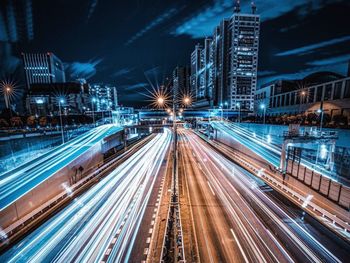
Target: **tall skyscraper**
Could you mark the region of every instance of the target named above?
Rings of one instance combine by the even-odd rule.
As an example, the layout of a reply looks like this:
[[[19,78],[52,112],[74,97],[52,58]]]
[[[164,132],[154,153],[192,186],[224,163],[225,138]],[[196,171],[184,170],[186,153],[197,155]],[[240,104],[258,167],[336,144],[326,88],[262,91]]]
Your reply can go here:
[[[180,96],[186,95],[187,96],[191,94],[190,85],[190,71],[188,67],[184,67],[178,66],[173,70],[173,85],[176,92],[176,94],[178,94]]]
[[[194,51],[192,52],[191,57],[191,79],[190,77],[191,83],[190,82],[191,88],[191,92],[192,96],[196,99],[200,97],[200,92],[199,88],[200,84],[200,72],[203,66],[204,60],[203,62],[202,51],[202,46],[199,44],[197,44]]]
[[[230,74],[231,80],[229,99],[228,104],[231,109],[236,109],[240,108],[245,110],[254,111],[254,99],[257,83],[257,74],[258,58],[259,40],[260,16],[255,14],[256,8],[254,4],[252,4],[252,14],[244,14],[240,13],[239,1],[237,1],[235,8],[235,12],[231,18],[230,25],[230,31],[232,32],[231,49],[231,70]]]
[[[63,64],[60,59],[56,57],[53,53],[47,52],[49,53],[34,54],[26,53],[22,53],[22,56],[25,74],[27,88],[30,89],[30,85],[36,83],[61,83],[65,82],[65,73]]]
[[[253,111],[254,107],[254,98],[257,82],[257,74],[258,54],[260,19],[259,15],[255,14],[256,9],[255,5],[252,5],[252,14],[244,14],[240,13],[240,2],[236,1],[233,15],[229,18],[223,19],[220,23],[214,30],[212,38],[205,38],[203,47],[197,44],[191,55],[191,89],[195,99],[194,107],[202,107],[223,106],[235,110],[239,109],[244,110]],[[206,106],[204,101],[209,102]]]
[[[213,90],[215,91],[213,95],[214,101],[214,105],[217,106],[225,103],[229,99],[230,89],[230,84],[231,52],[231,40],[230,21],[229,19],[223,19],[220,24],[220,25],[215,28],[213,36],[213,45],[214,81],[214,85]]]

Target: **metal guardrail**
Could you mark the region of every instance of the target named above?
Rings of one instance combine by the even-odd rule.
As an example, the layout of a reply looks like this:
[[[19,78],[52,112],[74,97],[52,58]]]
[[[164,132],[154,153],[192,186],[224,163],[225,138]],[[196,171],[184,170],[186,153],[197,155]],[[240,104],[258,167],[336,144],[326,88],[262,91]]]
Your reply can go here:
[[[350,235],[347,233],[350,233],[350,222],[344,221],[335,215],[331,213],[325,209],[312,202],[309,198],[309,196],[305,196],[297,192],[297,189],[294,190],[281,182],[272,176],[268,174],[268,172],[258,168],[250,162],[238,154],[233,152],[230,156],[238,163],[260,178],[273,188],[283,194],[292,197],[292,200],[296,203],[301,207],[306,210],[316,218],[324,224],[336,230],[340,230],[342,231],[334,231],[341,235],[348,240],[350,240]],[[204,140],[216,147],[213,143],[200,136]],[[343,230],[346,233],[341,233]]]
[[[318,138],[323,139],[337,139],[338,137],[338,133],[335,131],[322,131],[316,130],[318,131],[313,130],[311,131],[304,131],[300,132],[284,131],[283,133],[283,137],[287,137],[291,138],[296,137],[302,137],[316,139]]]
[[[183,236],[181,216],[178,193],[179,193],[178,178],[178,170],[177,164],[173,171],[173,176],[171,185],[172,193],[171,201],[169,207],[167,218],[166,229],[164,234],[163,243],[160,260],[162,262],[186,262],[185,257],[184,249]],[[169,253],[173,248],[173,256],[169,255]],[[176,151],[175,156],[177,160],[178,154]]]

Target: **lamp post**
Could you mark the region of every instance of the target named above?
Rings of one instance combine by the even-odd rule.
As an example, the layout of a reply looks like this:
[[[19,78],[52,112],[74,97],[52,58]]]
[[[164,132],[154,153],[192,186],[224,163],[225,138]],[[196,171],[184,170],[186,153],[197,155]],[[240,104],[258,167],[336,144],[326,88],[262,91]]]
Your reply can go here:
[[[324,112],[322,108],[318,109],[317,112],[321,114],[320,123],[320,132],[322,133],[323,122]]]
[[[265,104],[261,104],[260,107],[263,111],[263,124],[265,124],[265,120],[266,110],[266,105]]]
[[[221,112],[221,123],[223,120],[223,105],[221,102],[220,105],[219,109]]]
[[[60,124],[61,128],[62,144],[66,143],[65,142],[64,137],[63,125],[62,118],[61,108],[61,104],[63,104],[65,102],[64,99],[60,98],[58,102],[59,108]]]
[[[240,117],[241,113],[241,105],[238,101],[238,103],[236,103],[236,108],[237,106],[239,110],[238,121],[240,124],[241,120],[240,122],[241,116]]]
[[[6,108],[10,109],[10,94],[12,91],[11,87],[7,85],[4,88],[4,96],[6,107]]]
[[[229,102],[225,101],[224,104],[226,108],[226,119],[228,119],[228,103]]]
[[[96,99],[94,96],[91,101],[92,106],[92,110],[93,122],[93,126],[95,126],[95,120],[94,109],[94,105],[96,101]]]

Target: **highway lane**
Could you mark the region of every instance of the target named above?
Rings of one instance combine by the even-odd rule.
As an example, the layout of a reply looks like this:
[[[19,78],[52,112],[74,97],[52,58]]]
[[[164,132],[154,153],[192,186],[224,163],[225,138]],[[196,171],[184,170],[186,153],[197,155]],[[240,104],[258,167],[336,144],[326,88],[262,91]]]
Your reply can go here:
[[[171,138],[171,133],[167,129],[164,134],[158,135],[118,167],[82,196],[78,197],[68,206],[44,224],[0,256],[0,262],[99,262],[103,261],[112,262],[130,261],[130,255],[150,195],[160,167],[169,146]]]
[[[13,170],[1,175],[0,176],[0,211],[4,209],[8,206],[46,180],[58,171],[67,165],[82,154],[90,149],[91,147],[104,138],[121,130],[123,128],[112,125],[104,125],[95,128],[80,136],[56,148],[41,156],[18,167]]]
[[[208,165],[208,157],[201,158],[200,153],[193,147],[194,140],[198,140],[195,135],[185,131],[180,131],[180,153],[184,170],[182,186],[183,194],[188,196],[186,202],[182,204],[182,214],[186,212],[191,214],[190,217],[192,221],[192,233],[186,233],[192,235],[192,241],[193,247],[186,257],[190,258],[194,261],[201,262],[288,262],[288,256],[285,251],[281,251],[274,241],[266,231],[264,226],[252,212],[250,208],[234,196],[236,192],[228,194],[220,182],[213,180],[213,176],[206,166]]]
[[[188,131],[181,131],[188,141],[186,148],[194,155],[198,164],[210,186],[209,194],[212,190],[219,199],[226,211],[231,217],[231,222],[239,223],[236,227],[232,227],[241,243],[249,261],[271,262],[271,258],[281,260],[281,256],[285,261],[308,262],[318,262],[322,261],[331,262],[341,262],[341,260],[303,228],[299,224],[296,220],[292,218],[283,210],[257,186],[256,182],[245,173],[237,166],[223,157],[211,148],[208,144],[201,140],[194,134]],[[276,254],[277,250],[281,252]]]

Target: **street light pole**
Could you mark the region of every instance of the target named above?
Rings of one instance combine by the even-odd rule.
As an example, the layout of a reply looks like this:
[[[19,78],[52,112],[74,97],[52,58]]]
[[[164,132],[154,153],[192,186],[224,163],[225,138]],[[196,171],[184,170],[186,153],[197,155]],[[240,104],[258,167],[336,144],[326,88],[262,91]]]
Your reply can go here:
[[[236,105],[239,109],[238,121],[240,124],[241,120],[240,122],[241,116],[240,117],[241,113],[241,106],[239,102],[237,103],[236,104]]]
[[[96,101],[96,99],[94,98],[92,98],[92,103],[91,101],[92,106],[92,110],[93,122],[93,126],[95,126],[95,121],[94,108],[94,104]]]
[[[60,122],[61,128],[62,144],[66,143],[65,142],[64,138],[63,125],[62,119],[61,108],[61,103],[63,103],[65,102],[61,99],[59,99],[59,104],[58,102],[59,108]]]

